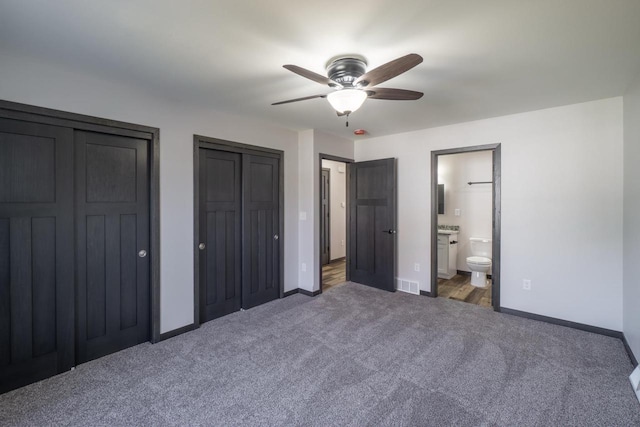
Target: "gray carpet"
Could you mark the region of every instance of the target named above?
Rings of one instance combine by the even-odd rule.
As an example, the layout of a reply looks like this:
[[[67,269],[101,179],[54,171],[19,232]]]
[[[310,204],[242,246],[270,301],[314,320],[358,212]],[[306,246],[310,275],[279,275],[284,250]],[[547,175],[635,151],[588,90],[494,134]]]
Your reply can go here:
[[[200,329],[155,345],[144,344],[77,367],[73,371],[0,396],[0,425],[319,425],[550,426],[640,426],[640,408],[627,379],[632,367],[620,340],[507,315],[456,301],[380,291],[348,282],[314,298],[296,295],[204,324]]]

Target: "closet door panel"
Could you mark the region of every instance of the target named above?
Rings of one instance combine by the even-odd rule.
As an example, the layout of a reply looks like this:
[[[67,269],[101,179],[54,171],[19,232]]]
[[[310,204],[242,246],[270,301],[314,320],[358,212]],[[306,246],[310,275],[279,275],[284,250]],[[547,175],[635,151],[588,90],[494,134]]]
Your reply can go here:
[[[149,310],[150,301],[149,278],[149,201],[148,140],[91,132],[75,131],[76,162],[76,209],[77,315],[78,363],[94,359],[149,340],[150,333]]]
[[[240,310],[241,262],[241,218],[242,214],[241,159],[240,154],[208,149],[199,149],[199,198],[199,219],[199,243],[205,244],[199,251],[199,286],[200,290],[199,301],[200,323]]]
[[[137,219],[136,215],[130,214],[126,214],[120,216],[120,289],[120,326],[125,329],[137,325],[138,319],[138,306],[145,302],[140,300],[139,292],[143,292],[142,298],[144,298],[146,293],[143,287],[138,288],[136,245],[137,225]],[[140,281],[144,282],[146,278],[142,277]]]
[[[280,262],[279,223],[279,213],[280,163],[278,158],[249,154],[243,154],[243,216],[244,220],[243,233],[243,265],[242,308],[249,308],[270,301],[279,297],[279,266]]]
[[[74,355],[73,208],[73,133],[71,129],[12,119],[0,119],[0,393],[69,370],[74,364]]]
[[[56,279],[56,252],[55,243],[56,237],[55,218],[46,217],[44,218],[33,218],[31,223],[32,253],[32,279],[33,287],[32,291],[33,319],[33,343],[32,354],[37,357],[51,353],[55,350],[56,340],[56,319],[55,304],[50,304],[51,301],[55,301]]]

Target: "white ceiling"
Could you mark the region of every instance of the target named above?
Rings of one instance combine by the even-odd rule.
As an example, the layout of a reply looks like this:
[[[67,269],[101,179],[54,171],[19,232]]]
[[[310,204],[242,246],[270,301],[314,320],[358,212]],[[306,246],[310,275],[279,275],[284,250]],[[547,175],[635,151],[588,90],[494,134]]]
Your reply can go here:
[[[352,138],[353,128],[365,128],[372,137],[621,95],[640,71],[640,0],[358,0],[346,1],[237,0],[233,1],[105,0],[0,0],[0,51],[47,58],[89,74],[141,88],[181,102],[265,120],[295,130],[312,128]],[[328,59],[347,52],[367,57],[370,69],[408,53],[420,53],[425,62],[406,73],[379,86],[423,91],[426,95],[418,101],[367,100],[362,108],[351,116],[351,128],[345,129],[344,118],[338,118],[324,98],[273,107],[272,102],[310,95],[328,93],[329,89],[281,68],[283,64],[295,64],[323,74]]]

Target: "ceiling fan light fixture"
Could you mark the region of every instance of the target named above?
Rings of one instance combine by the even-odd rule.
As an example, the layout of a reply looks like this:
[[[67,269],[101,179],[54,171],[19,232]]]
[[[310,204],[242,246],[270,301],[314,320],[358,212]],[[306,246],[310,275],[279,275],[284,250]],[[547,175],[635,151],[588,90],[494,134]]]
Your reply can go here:
[[[355,89],[343,89],[331,93],[327,95],[327,99],[333,108],[339,113],[345,113],[347,112],[352,113],[361,107],[368,95],[366,91]]]

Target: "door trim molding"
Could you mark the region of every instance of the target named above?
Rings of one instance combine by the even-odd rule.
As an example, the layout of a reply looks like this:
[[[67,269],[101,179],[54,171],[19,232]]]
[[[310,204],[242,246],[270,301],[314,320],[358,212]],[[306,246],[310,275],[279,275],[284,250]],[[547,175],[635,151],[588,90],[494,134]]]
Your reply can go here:
[[[159,341],[163,341],[174,337],[191,331],[196,329],[195,325],[193,324],[189,324],[182,327],[165,332],[161,334],[160,333]]]
[[[431,258],[431,289],[428,296],[438,297],[437,256],[437,231],[438,215],[437,210],[438,156],[442,155],[457,154],[482,151],[492,151],[493,162],[492,169],[493,174],[492,193],[492,261],[492,306],[495,312],[501,310],[500,302],[501,266],[500,260],[501,256],[500,248],[501,230],[501,143],[480,145],[431,151],[431,240],[430,244]]]
[[[102,118],[3,100],[0,100],[0,117],[72,128],[78,130],[85,130],[144,139],[149,141],[149,179],[150,249],[150,305],[151,321],[150,342],[155,343],[160,340],[160,247],[159,160],[159,136],[160,132],[158,128]]]
[[[322,181],[322,160],[330,160],[345,163],[345,172],[346,176],[345,185],[346,185],[345,192],[345,216],[346,226],[345,230],[346,234],[345,244],[346,248],[345,255],[346,253],[345,259],[348,260],[350,255],[350,251],[348,241],[349,232],[350,228],[347,216],[349,211],[349,180],[348,165],[356,160],[323,153],[318,153],[318,160],[319,169],[318,176],[318,197],[319,209],[321,209],[322,197],[321,191]],[[322,282],[322,263],[321,254],[320,252],[317,261],[319,268],[319,290],[317,294],[321,294],[323,289]],[[348,281],[350,280],[349,262],[346,262],[345,267],[345,280]],[[318,248],[320,245],[321,240],[320,235],[320,220],[318,223]],[[320,211],[315,213],[320,215]]]
[[[199,299],[200,289],[199,267],[200,267],[198,246],[200,230],[199,223],[199,211],[200,205],[199,200],[200,148],[231,152],[241,154],[251,154],[276,158],[280,160],[279,177],[279,245],[280,255],[279,267],[280,271],[279,280],[279,298],[285,298],[284,287],[284,213],[284,151],[215,138],[194,134],[193,140],[194,202],[194,237],[193,241],[194,257],[194,285],[193,289],[194,295],[194,328],[198,328],[200,324],[200,303]]]
[[[329,220],[326,225],[327,227],[329,238],[328,259],[328,263],[331,263],[331,246],[330,242],[331,238],[331,225],[330,227],[331,216],[330,212],[331,206],[330,200],[331,188],[331,169],[327,168],[321,167],[321,181],[322,179],[322,172],[328,171],[329,177],[327,185],[329,195],[328,196],[327,206],[329,211]],[[322,180],[321,183],[321,189],[320,202],[322,205]],[[320,243],[322,243],[322,236],[320,236]],[[322,225],[322,218],[320,218],[320,224]],[[322,226],[320,230],[322,235]],[[321,257],[322,255],[322,246],[321,249]]]

